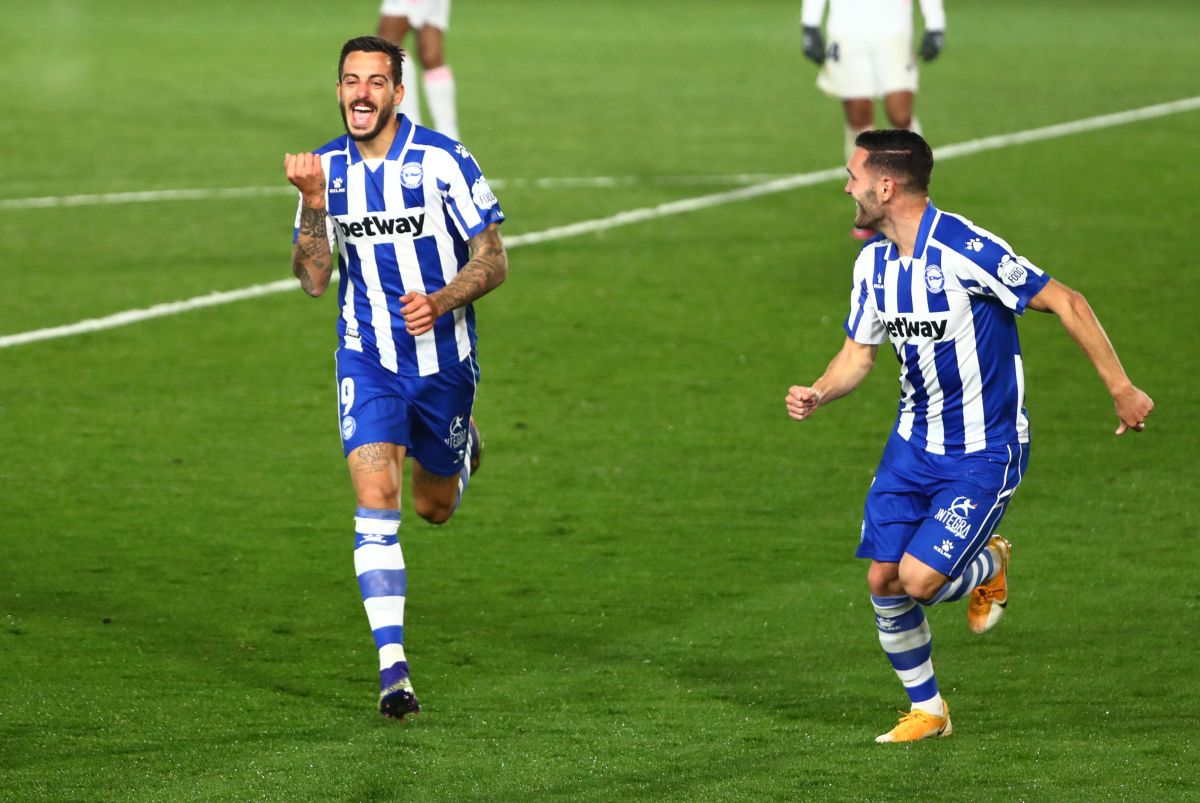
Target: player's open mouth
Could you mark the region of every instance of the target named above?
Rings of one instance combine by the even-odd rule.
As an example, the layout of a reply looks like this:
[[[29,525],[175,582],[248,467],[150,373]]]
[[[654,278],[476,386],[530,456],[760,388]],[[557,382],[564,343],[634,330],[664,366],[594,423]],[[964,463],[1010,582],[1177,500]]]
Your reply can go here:
[[[351,124],[357,128],[366,128],[371,118],[375,111],[375,106],[363,103],[357,103],[351,106]]]

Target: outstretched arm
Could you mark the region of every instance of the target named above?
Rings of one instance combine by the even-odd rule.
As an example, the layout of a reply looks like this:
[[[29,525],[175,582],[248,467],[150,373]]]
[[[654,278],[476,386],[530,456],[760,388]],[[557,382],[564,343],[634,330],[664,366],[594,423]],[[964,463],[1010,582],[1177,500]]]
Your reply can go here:
[[[325,178],[319,155],[310,153],[285,154],[285,167],[288,179],[302,193],[302,201],[299,230],[292,258],[292,269],[306,293],[314,297],[319,296],[325,291],[331,278],[332,260],[327,231],[327,215],[325,205]]]
[[[1082,294],[1053,279],[1027,303],[1030,309],[1056,314],[1067,331],[1092,363],[1113,399],[1120,423],[1114,434],[1120,435],[1130,429],[1141,431],[1144,427],[1145,419],[1154,408],[1152,399],[1132,383],[1126,374],[1113,347],[1095,314]]]
[[[400,297],[401,311],[406,323],[406,330],[410,335],[417,336],[430,330],[438,317],[454,309],[471,303],[501,284],[507,276],[508,266],[507,255],[500,237],[498,225],[494,223],[467,241],[472,257],[445,287],[429,295],[411,292]]]
[[[842,348],[829,364],[825,372],[811,387],[791,386],[786,400],[788,415],[795,420],[805,420],[820,406],[850,393],[861,383],[873,366],[878,346],[859,343],[847,337]]]

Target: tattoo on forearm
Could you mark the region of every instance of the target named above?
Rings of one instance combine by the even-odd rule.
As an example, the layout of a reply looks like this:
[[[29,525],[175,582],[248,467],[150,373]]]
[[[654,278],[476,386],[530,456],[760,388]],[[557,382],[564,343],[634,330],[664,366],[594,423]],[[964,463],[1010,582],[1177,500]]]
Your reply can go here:
[[[325,280],[331,272],[331,254],[327,237],[326,223],[327,217],[326,210],[304,206],[301,210],[299,232],[293,258],[293,273],[299,280],[303,289],[310,294],[316,289],[318,280]]]
[[[470,240],[471,258],[450,283],[437,293],[439,306],[443,313],[473,302],[503,282],[507,275],[507,255],[498,233],[494,228],[488,228]]]
[[[327,213],[325,209],[321,209],[305,206],[301,208],[300,228],[300,234],[316,237],[326,237],[326,225]]]

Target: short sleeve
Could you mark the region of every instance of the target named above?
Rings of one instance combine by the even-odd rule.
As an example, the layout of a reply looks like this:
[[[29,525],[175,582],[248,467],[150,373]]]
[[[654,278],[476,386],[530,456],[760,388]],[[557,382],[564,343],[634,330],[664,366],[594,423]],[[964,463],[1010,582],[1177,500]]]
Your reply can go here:
[[[492,224],[502,223],[505,218],[498,201],[475,159],[461,145],[457,145],[454,151],[448,154],[448,161],[443,177],[439,179],[439,188],[444,191],[450,216],[463,239],[468,240]]]
[[[956,216],[943,214],[935,232],[937,240],[959,257],[954,266],[960,283],[968,294],[995,298],[1018,315],[1022,314],[1029,301],[1048,283],[1051,277],[1028,260],[1016,254],[1007,242],[988,231]]]
[[[959,269],[960,281],[969,294],[992,296],[1019,315],[1023,313],[1028,303],[1045,285],[1051,277],[1025,258],[1016,254],[1004,242],[984,236],[976,237],[976,243],[982,243],[982,247],[977,251],[969,249],[961,255],[966,257]]]
[[[874,285],[878,283],[882,292],[882,275],[877,282],[874,276],[875,253],[877,248],[868,247],[863,250],[855,264],[853,284],[850,295],[850,310],[843,327],[848,336],[856,342],[869,345],[881,344],[887,340],[887,332],[880,319],[875,294],[876,289]]]

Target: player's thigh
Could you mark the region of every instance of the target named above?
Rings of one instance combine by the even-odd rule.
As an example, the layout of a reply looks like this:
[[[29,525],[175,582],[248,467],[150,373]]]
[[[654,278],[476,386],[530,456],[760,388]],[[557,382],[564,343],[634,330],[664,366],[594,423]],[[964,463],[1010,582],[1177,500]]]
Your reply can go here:
[[[443,31],[448,30],[450,14],[450,0],[395,0],[395,5],[402,5],[406,8],[403,15],[407,16],[412,27],[419,29],[424,27],[431,26]]]
[[[817,85],[822,91],[832,96],[843,99],[856,98],[873,98],[879,95],[875,84],[869,43],[850,38],[840,37],[830,41],[825,62],[818,74]]]
[[[423,69],[430,70],[443,66],[445,62],[443,30],[427,24],[419,29],[417,35],[418,53]]]
[[[428,377],[420,378],[418,389],[412,393],[412,422],[409,452],[413,459],[429,474],[444,477],[457,477],[465,463],[470,418],[474,402],[477,377],[472,360],[468,359]]]
[[[412,407],[405,395],[407,390],[398,379],[371,358],[361,353],[342,348],[337,350],[335,358],[337,401],[344,455],[349,456],[353,450],[366,443],[380,442],[411,446]]]
[[[432,27],[444,32],[448,30],[450,18],[451,0],[422,0],[421,21],[421,27]]]
[[[377,34],[381,37],[395,44],[401,44],[410,30],[410,24],[407,16],[381,15],[379,21]]]
[[[868,558],[881,563],[899,563],[908,551],[909,545],[927,516],[931,498],[939,481],[935,465],[931,465],[928,455],[893,432],[888,439],[866,499],[857,557]]]
[[[886,476],[878,472],[864,504],[864,511],[856,557],[867,558],[880,563],[899,563],[920,526],[928,503],[928,497],[919,489],[880,488],[880,480]]]
[[[958,578],[985,547],[996,530],[1024,475],[1028,460],[1028,446],[1015,445],[991,453],[961,459],[961,469],[948,478],[933,496],[924,520],[909,545],[907,553],[950,579]]]
[[[402,483],[402,469],[406,450],[404,446],[386,442],[369,442],[357,447],[347,456],[347,462],[358,506],[375,509],[398,509],[400,505],[400,491]]]
[[[884,96],[883,103],[886,115],[893,126],[899,128],[907,128],[911,127],[913,115],[914,99],[913,93],[908,91],[890,92]]]
[[[872,80],[877,96],[886,96],[893,93],[904,92],[915,93],[918,88],[918,71],[911,42],[905,37],[894,37],[880,40],[870,52]]]

